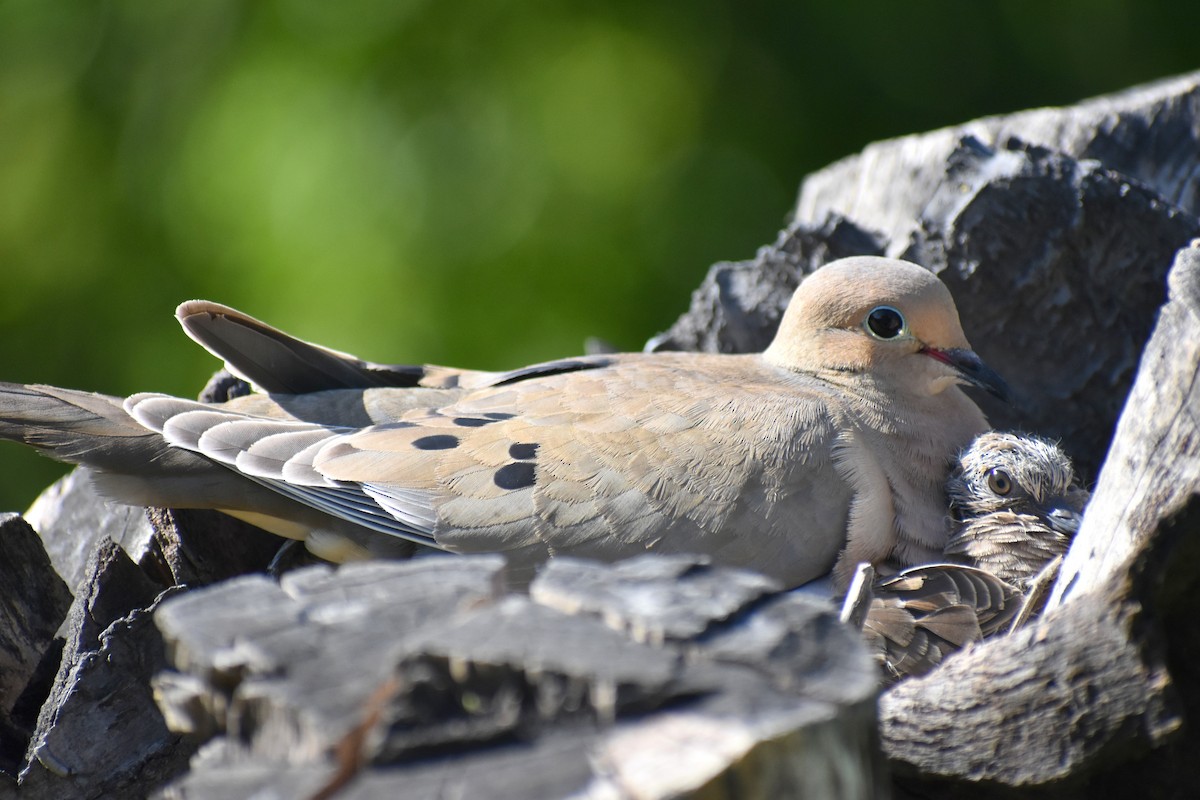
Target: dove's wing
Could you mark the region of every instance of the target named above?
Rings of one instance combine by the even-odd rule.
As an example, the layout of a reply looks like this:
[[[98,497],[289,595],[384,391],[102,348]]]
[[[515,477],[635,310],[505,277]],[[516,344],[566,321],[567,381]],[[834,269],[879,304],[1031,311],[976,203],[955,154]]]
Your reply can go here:
[[[907,569],[893,576],[878,580],[873,587],[874,598],[867,614],[863,629],[882,663],[889,681],[926,673],[952,653],[1006,627],[1020,610],[1023,598],[1019,590],[987,572],[973,567],[955,564],[932,564]]]
[[[236,401],[220,408],[159,395],[136,395],[126,403],[130,415],[175,446],[202,454],[301,503],[383,533],[457,552],[507,552],[531,561],[562,553],[612,559],[640,551],[708,553],[722,562],[749,565],[799,584],[827,572],[843,543],[850,488],[837,473],[831,454],[835,416],[828,393],[758,363],[755,356],[643,355],[617,357],[610,367],[534,370],[497,381],[495,386],[460,394],[455,402],[439,407],[404,407],[393,418],[360,428],[335,424],[338,414],[310,412],[306,421],[239,413]],[[378,389],[352,396],[380,398],[402,390]],[[328,392],[327,403],[344,401],[345,392]],[[243,407],[265,402],[246,399]]]

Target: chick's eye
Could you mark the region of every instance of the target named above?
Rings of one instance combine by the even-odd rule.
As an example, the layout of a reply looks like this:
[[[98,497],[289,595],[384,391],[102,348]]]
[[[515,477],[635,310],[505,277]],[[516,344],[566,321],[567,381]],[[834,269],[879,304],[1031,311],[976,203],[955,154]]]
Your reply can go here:
[[[890,340],[906,332],[906,323],[902,314],[897,310],[889,306],[880,306],[871,310],[864,322],[864,326],[871,335],[879,339]]]
[[[991,491],[1000,496],[1006,496],[1011,492],[1013,485],[1011,478],[1005,471],[998,469],[993,469],[988,476],[988,486]]]

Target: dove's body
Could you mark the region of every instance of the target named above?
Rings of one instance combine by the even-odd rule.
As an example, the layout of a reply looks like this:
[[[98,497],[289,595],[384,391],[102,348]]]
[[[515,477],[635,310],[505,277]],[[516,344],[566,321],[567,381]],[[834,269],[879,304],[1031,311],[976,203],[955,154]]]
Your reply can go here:
[[[707,554],[720,563],[754,568],[795,586],[827,573],[840,556],[839,578],[859,561],[914,563],[940,555],[947,534],[941,482],[955,451],[987,426],[980,412],[954,383],[992,378],[968,350],[945,286],[919,267],[881,259],[851,259],[839,269],[819,271],[798,289],[771,350],[751,356],[663,353],[588,357],[500,373],[373,365],[293,339],[229,309],[202,303],[185,304],[179,313],[190,334],[223,357],[234,371],[272,392],[210,405],[159,395],[136,395],[125,401],[43,387],[0,388],[0,435],[29,442],[62,459],[94,466],[104,491],[134,504],[220,508],[281,534],[306,538],[318,553],[335,558],[394,551],[403,541],[455,552],[503,552],[519,567],[561,554],[612,560],[646,552]],[[863,315],[895,306],[912,322],[882,339],[866,329]],[[832,292],[841,306],[827,321],[813,303]],[[921,321],[939,341],[919,339]]]

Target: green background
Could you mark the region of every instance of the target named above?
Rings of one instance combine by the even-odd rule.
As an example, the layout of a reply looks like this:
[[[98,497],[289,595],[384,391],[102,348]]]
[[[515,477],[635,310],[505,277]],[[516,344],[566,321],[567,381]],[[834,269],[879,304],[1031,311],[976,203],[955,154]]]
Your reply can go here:
[[[151,389],[194,396],[217,364],[179,332],[170,314],[179,301],[200,296],[233,305],[307,338],[375,360],[503,368],[578,352],[589,334],[631,350],[675,320],[712,261],[748,258],[781,228],[802,176],[875,140],[1029,107],[1065,103],[1199,67],[1200,4],[1111,0],[1040,2],[585,2],[319,0],[143,2],[0,0],[0,378],[122,393]],[[0,509],[21,509],[62,469],[11,444],[0,447]]]

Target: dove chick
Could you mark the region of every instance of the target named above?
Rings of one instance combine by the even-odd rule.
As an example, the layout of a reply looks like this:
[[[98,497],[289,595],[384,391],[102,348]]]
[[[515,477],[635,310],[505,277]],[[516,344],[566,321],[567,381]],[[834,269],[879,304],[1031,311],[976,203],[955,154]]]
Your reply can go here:
[[[961,453],[945,487],[956,525],[946,548],[946,557],[957,562],[908,567],[895,575],[873,580],[868,593],[856,599],[860,608],[870,596],[861,627],[882,668],[886,684],[930,671],[949,655],[975,641],[1018,627],[1039,610],[1053,575],[1047,575],[1070,545],[1089,495],[1077,482],[1070,459],[1056,444],[1034,436],[990,431],[980,435]],[[844,617],[853,614],[849,602]]]
[[[912,564],[939,559],[946,544],[943,479],[955,453],[988,426],[981,411],[959,388],[968,383],[1003,396],[1004,383],[969,347],[950,293],[935,275],[914,263],[858,256],[828,264],[800,282],[770,346],[762,354],[638,353],[585,356],[500,372],[373,363],[290,336],[233,309],[204,301],[185,302],[176,312],[187,333],[260,391],[212,405],[149,392],[123,399],[43,386],[0,385],[0,436],[30,444],[53,457],[93,468],[97,488],[114,499],[137,505],[215,508],[306,544],[327,559],[401,554],[420,547],[457,553],[502,552],[517,576],[560,553],[611,561],[647,552],[704,554],[716,562],[758,570],[794,587],[830,573],[844,586],[857,562]]]
[[[946,547],[946,555],[970,563],[1007,582],[1023,588],[1054,558],[1065,554],[1078,530],[1090,494],[1078,482],[1070,458],[1054,443],[1037,437],[990,431],[980,436],[962,453],[946,487],[956,525]]]

